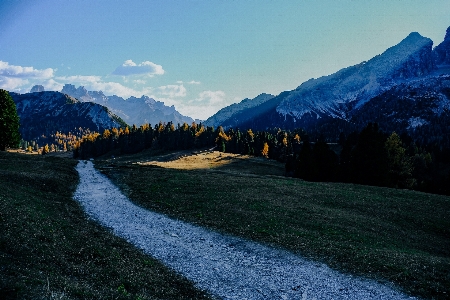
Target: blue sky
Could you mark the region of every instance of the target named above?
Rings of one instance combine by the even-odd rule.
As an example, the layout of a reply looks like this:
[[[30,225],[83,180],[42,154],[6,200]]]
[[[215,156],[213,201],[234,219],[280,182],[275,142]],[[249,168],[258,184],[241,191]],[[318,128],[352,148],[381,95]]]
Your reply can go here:
[[[278,1],[268,0],[226,0],[161,0],[134,1],[106,0],[89,1],[79,0],[1,0],[0,8],[0,88],[25,93],[35,84],[43,84],[47,90],[60,90],[65,83],[85,86],[89,90],[101,90],[107,95],[116,94],[123,97],[147,95],[176,107],[181,113],[196,118],[205,119],[223,107],[246,98],[253,98],[262,92],[274,94],[294,89],[306,80],[333,73],[342,68],[367,60],[399,42],[411,32],[416,31],[433,40],[435,46],[441,42],[450,23],[450,0],[372,0],[315,0]]]

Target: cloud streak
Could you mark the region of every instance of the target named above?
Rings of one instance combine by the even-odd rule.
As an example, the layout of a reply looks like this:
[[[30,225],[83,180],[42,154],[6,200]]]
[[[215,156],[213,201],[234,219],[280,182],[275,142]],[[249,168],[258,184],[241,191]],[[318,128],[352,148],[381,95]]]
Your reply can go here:
[[[220,91],[204,91],[199,94],[199,98],[198,98],[193,101],[200,102],[205,102],[211,105],[216,104],[222,103],[224,101],[225,97],[225,92],[218,90]]]
[[[158,65],[154,63],[149,61],[145,61],[139,64],[134,63],[132,60],[126,60],[122,65],[117,67],[112,73],[114,75],[124,76],[143,75],[152,77],[155,75],[161,75],[165,72],[161,65]]]
[[[20,90],[21,87],[30,83],[30,81],[37,80],[44,81],[48,80],[53,77],[54,70],[51,68],[41,70],[30,67],[26,67],[11,65],[7,62],[1,61],[0,59],[0,88],[7,90]]]
[[[10,77],[23,78],[33,78],[48,79],[52,77],[54,71],[51,67],[43,70],[34,69],[33,67],[25,67],[13,65],[10,65],[8,62],[0,61],[0,76]]]
[[[187,93],[187,91],[185,87],[181,84],[182,85],[172,85],[162,86],[158,88],[159,93],[164,96],[167,96],[172,98],[179,97],[185,97]]]

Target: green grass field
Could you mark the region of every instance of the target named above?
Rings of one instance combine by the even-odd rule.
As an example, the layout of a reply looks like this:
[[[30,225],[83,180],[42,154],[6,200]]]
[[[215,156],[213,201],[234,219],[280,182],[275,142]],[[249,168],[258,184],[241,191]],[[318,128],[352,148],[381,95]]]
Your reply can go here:
[[[78,175],[74,169],[77,160],[0,152],[0,299],[186,299],[209,299],[203,292],[196,290],[192,283],[174,273],[159,263],[92,221],[87,220],[80,206],[71,198],[78,182]]]
[[[391,282],[409,294],[431,299],[448,299],[450,295],[450,197],[421,193],[413,191],[335,183],[314,183],[267,174],[267,166],[242,164],[235,164],[211,170],[183,170],[169,169],[153,166],[141,166],[131,163],[144,157],[140,156],[129,156],[114,160],[97,161],[96,165],[120,187],[133,201],[142,206],[185,221],[289,250],[326,263],[336,269],[386,282]],[[279,174],[279,168],[273,174]]]
[[[393,283],[408,293],[430,299],[448,299],[450,292],[450,197],[393,189],[333,183],[314,183],[278,176],[283,168],[272,163],[234,163],[211,170],[187,171],[132,164],[149,155],[143,154],[96,162],[96,166],[106,174],[134,201],[142,206],[188,222],[286,249],[326,263],[339,270]],[[195,289],[189,281],[177,275],[94,222],[87,220],[79,205],[71,198],[79,178],[74,168],[78,161],[53,157],[32,156],[0,152],[0,299],[208,299],[204,293]]]

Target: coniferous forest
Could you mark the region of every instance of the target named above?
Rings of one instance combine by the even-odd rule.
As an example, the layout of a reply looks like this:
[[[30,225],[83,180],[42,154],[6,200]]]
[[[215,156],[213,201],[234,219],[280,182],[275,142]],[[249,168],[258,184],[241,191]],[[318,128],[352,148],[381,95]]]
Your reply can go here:
[[[216,129],[195,124],[174,125],[172,122],[156,124],[153,128],[150,124],[107,130],[101,134],[93,132],[87,135],[74,145],[73,154],[75,158],[88,159],[111,153],[129,154],[136,153],[149,148],[171,151],[211,148],[223,152],[264,157],[268,159],[274,159],[285,163],[285,175],[311,181],[343,182],[417,190],[426,192],[450,195],[450,150],[438,144],[419,145],[411,138],[405,134],[399,136],[396,132],[388,133],[382,132],[376,123],[369,123],[361,132],[354,132],[346,136],[341,133],[338,143],[327,143],[322,136],[311,140],[306,132],[301,129],[286,131],[276,128],[272,130],[254,132],[250,129],[243,131],[231,128],[225,131],[222,127]]]

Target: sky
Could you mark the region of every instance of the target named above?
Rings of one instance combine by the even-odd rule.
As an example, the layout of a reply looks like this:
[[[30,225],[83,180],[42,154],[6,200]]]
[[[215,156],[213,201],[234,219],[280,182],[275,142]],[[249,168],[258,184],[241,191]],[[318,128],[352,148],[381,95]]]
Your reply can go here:
[[[66,83],[84,87],[88,90],[103,91],[105,95],[117,95],[125,98],[146,95],[173,106],[184,115],[204,120],[225,106],[265,93],[276,95],[286,90],[292,90],[308,79],[331,74],[343,68],[365,61],[397,44],[411,32],[417,32],[433,40],[435,46],[442,42],[450,22],[450,0],[266,0],[89,0],[0,0],[0,88],[26,94],[34,84],[42,84],[46,90],[60,91]]]

